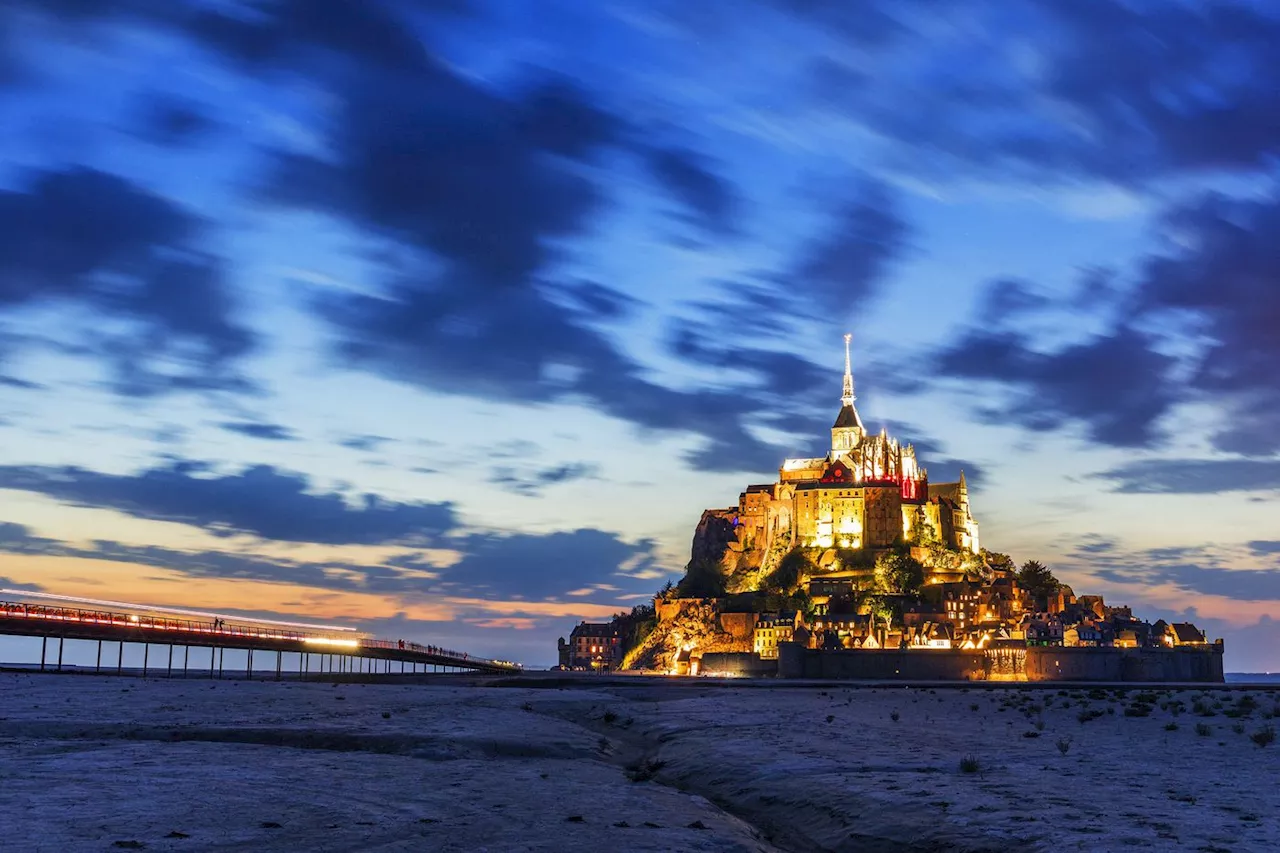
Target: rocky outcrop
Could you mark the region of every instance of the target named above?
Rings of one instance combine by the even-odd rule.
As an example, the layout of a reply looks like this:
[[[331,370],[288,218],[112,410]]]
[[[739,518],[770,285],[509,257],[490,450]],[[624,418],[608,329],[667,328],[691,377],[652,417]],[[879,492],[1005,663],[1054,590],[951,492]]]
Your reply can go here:
[[[705,562],[719,564],[730,570],[737,552],[729,553],[739,544],[734,522],[736,509],[710,509],[704,511],[695,531],[692,544],[691,557],[693,562]]]

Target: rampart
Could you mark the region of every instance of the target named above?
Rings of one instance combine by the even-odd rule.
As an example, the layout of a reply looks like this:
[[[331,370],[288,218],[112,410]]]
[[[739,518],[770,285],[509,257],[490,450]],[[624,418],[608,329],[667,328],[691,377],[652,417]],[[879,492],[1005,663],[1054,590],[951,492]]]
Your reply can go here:
[[[778,676],[788,678],[942,681],[1055,681],[1223,683],[1223,645],[1149,649],[1037,647],[978,650],[840,650],[808,649],[791,642],[779,644]]]
[[[758,655],[748,652],[709,652],[702,655],[698,667],[698,673],[702,675],[724,675],[754,677],[771,677],[777,674],[777,661],[772,659],[761,659]]]

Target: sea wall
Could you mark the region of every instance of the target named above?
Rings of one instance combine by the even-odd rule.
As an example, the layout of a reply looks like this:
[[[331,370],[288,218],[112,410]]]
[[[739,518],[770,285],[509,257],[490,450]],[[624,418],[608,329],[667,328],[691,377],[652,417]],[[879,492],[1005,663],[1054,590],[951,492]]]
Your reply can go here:
[[[1018,681],[1179,682],[1218,683],[1224,682],[1222,644],[1166,649],[1076,648],[1053,647],[1007,648],[984,650],[841,650],[807,649],[793,643],[779,644],[778,676],[789,678],[968,681],[983,680]]]
[[[828,650],[803,648],[794,643],[779,643],[778,673],[781,677],[794,678],[895,680],[982,680],[986,678],[986,660],[983,651],[932,649],[900,650]]]
[[[1098,681],[1151,682],[1189,682],[1220,683],[1224,681],[1222,644],[1159,649],[1069,648],[1039,647],[1027,649],[1025,667],[1026,678],[1030,681]]]
[[[762,659],[752,652],[709,652],[701,655],[698,672],[703,675],[728,675],[754,677],[771,677],[777,675],[778,663],[775,659]]]

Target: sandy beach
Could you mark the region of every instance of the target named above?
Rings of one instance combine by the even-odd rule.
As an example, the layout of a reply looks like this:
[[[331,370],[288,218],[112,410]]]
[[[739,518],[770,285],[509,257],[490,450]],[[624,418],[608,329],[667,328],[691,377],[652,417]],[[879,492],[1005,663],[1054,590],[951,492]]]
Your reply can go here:
[[[180,681],[4,674],[0,676],[0,848],[25,851],[214,850],[294,851],[525,850],[1094,850],[1271,851],[1280,837],[1280,744],[1256,745],[1252,736],[1279,721],[1280,692],[1251,691],[928,688],[733,683],[668,684],[658,680],[534,681],[540,686],[418,685]]]

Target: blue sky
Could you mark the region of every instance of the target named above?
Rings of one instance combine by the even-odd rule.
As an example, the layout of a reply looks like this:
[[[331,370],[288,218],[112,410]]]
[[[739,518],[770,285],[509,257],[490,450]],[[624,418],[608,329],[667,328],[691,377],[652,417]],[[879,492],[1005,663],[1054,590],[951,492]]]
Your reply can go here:
[[[1263,3],[1095,2],[712,0],[704,3],[439,0],[12,0],[0,10],[0,538],[5,580],[62,593],[353,621],[372,630],[545,665],[572,624],[639,603],[682,567],[700,510],[733,503],[743,484],[769,481],[784,455],[819,450],[838,402],[843,332],[851,330],[862,417],[916,443],[934,481],[968,472],[987,547],[1046,562],[1079,591],[1099,592],[1152,618],[1190,617],[1229,641],[1229,669],[1280,669],[1280,524],[1280,281],[1278,16]]]

